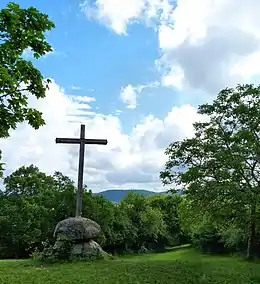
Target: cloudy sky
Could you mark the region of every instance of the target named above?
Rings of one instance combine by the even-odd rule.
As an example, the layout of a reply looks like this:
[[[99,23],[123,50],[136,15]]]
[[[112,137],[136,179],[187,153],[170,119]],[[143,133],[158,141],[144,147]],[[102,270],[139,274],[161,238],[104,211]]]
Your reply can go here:
[[[44,76],[52,79],[52,83],[45,99],[37,101],[30,99],[30,104],[43,112],[47,125],[36,131],[24,124],[18,127],[7,140],[0,140],[0,147],[3,151],[7,174],[22,165],[34,164],[47,173],[58,170],[76,180],[78,163],[78,146],[55,144],[55,137],[77,137],[81,123],[85,123],[88,138],[108,138],[108,146],[87,146],[84,182],[96,192],[108,188],[139,188],[157,190],[163,190],[158,175],[165,162],[164,150],[172,141],[192,136],[192,123],[199,118],[196,112],[197,105],[214,99],[221,88],[247,82],[258,82],[260,70],[260,0],[177,0],[104,0],[90,1],[70,0],[54,1],[16,0],[22,7],[35,6],[41,11],[48,14],[57,27],[46,35],[55,50],[35,62],[29,50],[24,53],[24,57],[33,61],[42,72]],[[0,9],[9,1],[1,0]]]

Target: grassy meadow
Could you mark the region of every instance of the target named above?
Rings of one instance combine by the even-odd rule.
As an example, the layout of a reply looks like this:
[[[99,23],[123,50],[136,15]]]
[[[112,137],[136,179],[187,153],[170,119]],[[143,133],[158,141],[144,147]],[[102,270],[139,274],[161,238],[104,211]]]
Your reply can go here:
[[[153,283],[176,283],[181,284],[206,283],[253,284],[260,283],[260,263],[254,262],[248,262],[235,257],[215,256],[202,255],[193,249],[189,248],[181,248],[162,253],[123,257],[107,261],[85,262],[75,262],[62,264],[48,265],[41,266],[36,264],[30,260],[4,260],[0,261],[0,284],[37,283],[51,284],[53,283],[60,284],[87,283],[114,284],[118,283],[122,284]]]

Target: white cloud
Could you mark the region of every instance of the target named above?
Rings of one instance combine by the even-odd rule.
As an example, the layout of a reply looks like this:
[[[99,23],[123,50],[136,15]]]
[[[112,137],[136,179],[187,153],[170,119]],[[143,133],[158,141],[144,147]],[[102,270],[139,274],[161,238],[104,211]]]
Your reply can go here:
[[[95,97],[84,96],[74,95],[69,97],[71,98],[75,101],[78,102],[82,102],[87,103],[94,102],[96,101]]]
[[[176,87],[180,90],[183,86],[184,80],[184,73],[182,69],[180,67],[176,66],[172,66],[167,73],[166,71],[162,78],[162,85],[168,87]]]
[[[171,15],[172,19],[171,23],[161,23],[159,28],[158,37],[160,46],[163,52],[161,63],[164,67],[162,83],[165,85],[173,85],[179,87],[189,87],[207,92],[216,94],[222,88],[252,80],[253,76],[260,75],[258,67],[260,62],[260,21],[259,17],[260,9],[260,2],[256,0],[248,0],[240,4],[234,0],[225,1],[221,0],[216,1],[212,0],[178,0],[177,7]]]
[[[85,1],[80,5],[82,9],[88,18],[92,18],[96,19],[103,24],[113,30],[118,34],[127,34],[127,25],[137,22],[141,22],[148,25],[152,23],[152,20],[158,21],[163,21],[168,20],[170,15],[173,8],[170,3],[174,1],[168,0],[133,0],[129,1],[111,0],[96,0],[94,4],[90,4],[90,1]]]
[[[162,55],[160,61],[162,76],[162,85],[203,91],[208,94],[215,94],[223,88],[229,86],[233,86],[239,83],[251,82],[255,78],[260,76],[259,68],[260,60],[260,0],[250,0],[239,3],[235,0],[176,0],[134,0],[130,1],[108,0],[97,0],[91,5],[85,1],[81,7],[88,17],[96,19],[104,25],[113,30],[118,34],[127,34],[127,27],[136,22],[153,26],[158,35],[158,40]],[[130,97],[134,97],[134,91]]]
[[[73,90],[81,90],[83,89],[79,86],[72,85],[71,88]]]
[[[7,166],[6,173],[14,170],[23,165],[34,164],[47,173],[52,173],[58,170],[76,180],[78,164],[78,145],[69,145],[55,144],[55,137],[78,137],[81,122],[86,125],[86,136],[90,138],[99,138],[108,139],[108,146],[93,145],[86,147],[85,171],[84,182],[95,191],[107,188],[145,188],[157,190],[163,189],[158,176],[164,165],[165,159],[164,150],[171,141],[193,134],[192,122],[198,118],[196,111],[191,105],[184,105],[179,108],[175,107],[162,120],[150,115],[135,126],[129,134],[124,133],[119,117],[115,115],[103,115],[83,109],[79,99],[74,101],[73,96],[64,94],[64,90],[53,81],[45,99],[37,100],[30,96],[30,105],[43,112],[46,124],[38,130],[34,130],[26,124],[22,124],[15,130],[11,132],[10,138],[0,140],[0,147],[3,151],[3,159]]]
[[[135,109],[137,105],[137,99],[138,89],[135,88],[131,85],[127,85],[127,86],[121,89],[121,92],[120,97],[123,102],[127,105],[127,108],[131,109]]]
[[[122,87],[121,89],[120,98],[127,106],[127,108],[131,109],[135,109],[137,106],[137,98],[138,96],[144,89],[149,88],[154,88],[158,86],[159,84],[157,81],[142,85],[133,86],[130,84],[125,87]]]

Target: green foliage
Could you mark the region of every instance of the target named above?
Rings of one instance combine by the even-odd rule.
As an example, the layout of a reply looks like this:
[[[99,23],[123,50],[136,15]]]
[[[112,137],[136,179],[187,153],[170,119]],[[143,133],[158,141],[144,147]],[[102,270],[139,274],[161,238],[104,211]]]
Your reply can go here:
[[[161,210],[163,213],[163,218],[166,228],[168,236],[167,237],[167,244],[175,246],[181,243],[189,243],[188,235],[184,231],[181,225],[180,220],[180,212],[179,212],[183,198],[178,195],[174,194],[165,194],[163,195],[154,195],[147,197],[152,207]]]
[[[53,245],[48,242],[44,242],[42,251],[37,250],[30,255],[32,256],[33,260],[44,263],[52,263],[68,261],[72,260],[71,251],[73,244],[72,240],[68,238],[69,239],[65,239],[61,242],[54,245]]]
[[[193,138],[183,140],[172,143],[166,150],[168,157],[165,169],[160,175],[165,184],[176,184],[184,186],[186,197],[201,215],[208,213],[218,222],[223,221],[225,215],[229,216],[230,222],[247,228],[247,257],[251,258],[256,245],[257,219],[259,215],[260,166],[260,87],[251,85],[238,85],[236,89],[225,89],[220,92],[213,103],[201,105],[197,111],[205,118],[204,122],[198,122],[194,124],[195,134]]]
[[[33,253],[35,258],[41,258],[46,261],[57,261],[57,254],[66,256],[66,252],[55,252],[53,246],[53,233],[55,225],[63,219],[74,216],[75,208],[75,195],[76,189],[74,183],[67,177],[58,172],[51,176],[42,172],[36,167],[32,165],[28,167],[21,167],[4,179],[5,191],[1,192],[0,197],[0,258],[16,258],[27,257]],[[101,225],[102,233],[97,241],[106,251],[115,253],[144,252],[151,249],[163,248],[167,245],[179,244],[183,242],[178,238],[181,234],[179,225],[177,209],[180,199],[174,196],[160,195],[146,197],[133,193],[128,194],[119,204],[114,204],[101,195],[94,195],[86,187],[83,196],[83,216],[92,219]],[[46,246],[45,241],[49,241],[50,245]],[[39,255],[39,251],[44,252]]]
[[[37,99],[45,97],[45,91],[48,86],[49,80],[44,83],[42,73],[33,66],[32,62],[24,60],[22,56],[24,51],[31,50],[35,58],[38,58],[53,50],[45,38],[44,32],[52,29],[54,25],[49,19],[47,15],[41,13],[36,9],[32,7],[23,10],[18,4],[10,3],[6,7],[0,11],[0,118],[1,122],[0,129],[0,137],[8,137],[10,128],[15,129],[17,124],[26,121],[34,128],[37,129],[44,124],[42,113],[34,109],[28,107],[28,95],[30,94],[36,97]]]
[[[200,227],[193,234],[192,239],[194,246],[198,248],[204,253],[221,253],[225,252],[225,244],[217,229],[218,228],[215,228],[213,224],[209,223],[202,223]]]
[[[239,228],[233,225],[231,225],[226,228],[222,228],[219,230],[219,234],[221,235],[226,247],[232,251],[234,252],[238,252],[245,251],[245,247],[246,239],[245,229]]]
[[[53,22],[51,22],[46,14],[41,13],[36,9],[32,7],[27,9],[23,9],[17,4],[10,2],[4,9],[0,10],[0,122],[0,138],[7,138],[11,129],[15,129],[18,124],[25,121],[35,129],[37,129],[45,123],[41,112],[28,106],[28,95],[35,96],[37,99],[45,97],[45,93],[51,80],[47,79],[44,83],[42,73],[29,61],[23,59],[22,55],[26,50],[30,50],[35,58],[38,58],[53,50],[50,44],[46,41],[44,33],[54,28]],[[0,162],[0,178],[2,176],[3,168],[4,164]],[[0,161],[1,159],[1,149],[0,151]]]
[[[0,258],[24,257],[27,256],[37,248],[42,248],[42,243],[48,239],[52,240],[53,231],[57,222],[71,214],[74,208],[74,199],[75,189],[72,181],[65,177],[60,173],[55,173],[53,177],[40,172],[38,168],[33,166],[22,167],[4,179],[4,183],[6,190],[0,195],[0,236],[2,247],[0,250]]]
[[[163,219],[163,213],[160,209],[152,207],[150,203],[149,197],[131,192],[119,203],[119,208],[126,211],[126,215],[129,219],[131,225],[130,229],[131,237],[128,235],[124,241],[125,248],[127,251],[130,247],[134,251],[140,251],[141,246],[153,248],[156,244],[160,244],[159,240],[164,239],[166,232],[166,225]]]

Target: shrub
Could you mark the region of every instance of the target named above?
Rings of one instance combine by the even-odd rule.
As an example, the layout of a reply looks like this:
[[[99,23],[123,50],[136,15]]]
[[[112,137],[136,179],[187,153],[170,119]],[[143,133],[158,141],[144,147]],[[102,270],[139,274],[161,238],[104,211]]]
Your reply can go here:
[[[71,251],[73,244],[73,243],[70,239],[66,239],[61,242],[60,242],[55,243],[55,245],[51,245],[48,241],[43,244],[43,250],[41,251],[37,250],[30,256],[36,261],[38,261],[48,263],[52,263],[72,260]]]
[[[206,253],[222,253],[226,251],[225,245],[223,240],[221,236],[213,225],[209,224],[202,224],[198,229],[197,231],[193,233],[192,241],[194,246],[200,249],[201,252]]]
[[[237,228],[233,226],[231,226],[227,228],[221,230],[221,235],[227,249],[232,252],[245,252],[246,248],[246,242],[244,230]]]

